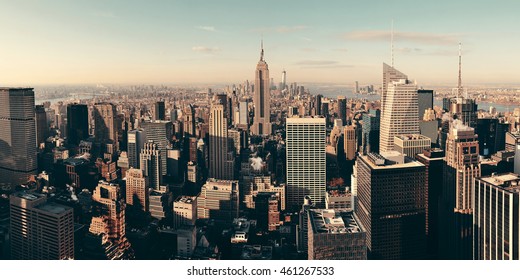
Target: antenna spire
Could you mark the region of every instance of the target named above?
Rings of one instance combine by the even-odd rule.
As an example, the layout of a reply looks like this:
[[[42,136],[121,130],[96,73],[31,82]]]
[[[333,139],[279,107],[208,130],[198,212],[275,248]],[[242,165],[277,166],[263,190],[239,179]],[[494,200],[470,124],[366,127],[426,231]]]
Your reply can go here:
[[[394,66],[394,42],[393,44],[394,36],[394,30],[393,26],[394,22],[392,19],[391,24],[391,63],[392,69]]]
[[[458,88],[457,97],[460,97],[462,94],[462,87],[461,70],[461,57],[462,47],[460,42],[459,44],[459,65],[458,82]]]
[[[263,37],[262,35],[261,44],[261,54],[260,61],[263,61],[264,60],[263,55],[264,57],[263,41]]]

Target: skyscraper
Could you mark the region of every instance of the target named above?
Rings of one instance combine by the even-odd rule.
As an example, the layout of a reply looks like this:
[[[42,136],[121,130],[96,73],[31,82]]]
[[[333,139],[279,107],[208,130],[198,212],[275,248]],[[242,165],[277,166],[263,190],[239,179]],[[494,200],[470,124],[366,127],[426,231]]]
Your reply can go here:
[[[49,134],[49,132],[48,134],[49,128],[47,124],[47,115],[45,109],[43,105],[36,105],[35,109],[36,129],[36,143],[37,147],[42,143],[44,143],[47,138]]]
[[[197,200],[197,217],[201,219],[213,219],[220,223],[231,224],[234,218],[238,218],[239,212],[239,188],[238,181],[222,180],[208,179],[202,188]]]
[[[387,85],[387,92],[385,98],[381,119],[380,134],[380,146],[379,151],[382,152],[390,151],[394,149],[394,136],[405,134],[419,134],[418,100],[417,95],[417,86],[409,81],[403,79],[398,81],[394,81]]]
[[[287,204],[289,209],[300,209],[305,197],[309,195],[318,208],[324,208],[325,204],[326,178],[326,126],[324,118],[287,118],[286,123],[286,142],[287,194]]]
[[[98,103],[94,105],[94,109],[95,133],[95,138],[97,142],[102,144],[113,143],[113,144],[117,143],[118,139],[116,124],[116,119],[117,113],[115,105],[111,103]]]
[[[184,108],[183,114],[184,124],[184,130],[185,134],[189,137],[191,137],[195,136],[195,112],[193,107],[190,103],[188,106]]]
[[[381,97],[381,105],[382,117],[384,117],[385,106],[386,106],[387,101],[388,87],[392,82],[401,80],[402,79],[408,79],[407,75],[404,74],[399,71],[391,66],[386,64],[387,63],[383,63],[383,81]]]
[[[210,112],[209,133],[209,177],[217,179],[230,180],[234,179],[234,162],[233,151],[229,149],[228,144],[229,143],[228,134],[227,121],[224,114],[224,105],[220,104],[215,104],[211,106]]]
[[[268,64],[264,61],[264,56],[263,43],[262,45],[261,54],[260,59],[257,65],[255,74],[254,97],[254,104],[255,108],[254,113],[254,118],[252,130],[252,133],[256,135],[267,135],[271,134],[270,111],[270,96],[269,75]]]
[[[286,73],[285,68],[282,72],[281,84],[281,88],[278,90],[284,90],[286,86]]]
[[[86,140],[89,136],[88,113],[88,106],[85,104],[68,104],[67,107],[67,140],[70,145],[78,146],[81,140]]]
[[[31,175],[36,174],[37,168],[37,160],[35,126],[34,93],[33,88],[0,88],[0,183],[11,184],[12,187],[19,184],[26,183]]]
[[[445,165],[443,177],[444,178],[440,212],[444,223],[440,238],[440,253],[442,259],[472,259],[473,239],[473,208],[472,201],[475,178],[481,176],[481,166],[479,158],[479,147],[477,137],[473,128],[462,124],[460,120],[455,120],[451,123],[446,146],[446,150]]]
[[[163,101],[157,101],[154,105],[154,119],[157,120],[165,120],[165,102]]]
[[[358,202],[355,208],[356,214],[367,233],[367,244],[369,252],[368,259],[421,259],[425,257],[426,249],[426,207],[425,166],[422,164],[394,151],[382,155],[373,153],[357,158],[357,192]]]
[[[140,168],[140,157],[141,149],[143,148],[146,141],[146,135],[143,129],[137,129],[135,130],[129,131],[127,135],[128,139],[127,152],[128,156],[129,166],[135,168]]]
[[[337,108],[338,118],[341,119],[343,125],[346,126],[347,124],[347,101],[345,97],[346,96],[338,96],[337,102],[338,110]]]
[[[146,141],[153,141],[157,146],[161,153],[161,175],[166,175],[167,171],[167,160],[166,158],[167,150],[170,145],[170,140],[173,134],[173,124],[168,121],[152,121],[150,122],[146,122],[142,124],[142,128],[144,129],[146,137]]]
[[[433,109],[433,98],[434,94],[433,90],[429,90],[419,89],[418,92],[418,106],[419,110],[418,112],[419,120],[422,120],[426,109]]]
[[[518,174],[510,173],[482,177],[475,180],[474,221],[474,260],[520,260],[520,238],[519,234],[520,230],[520,178]]]
[[[129,205],[137,205],[138,202],[141,207],[142,211],[148,212],[149,202],[149,194],[147,180],[144,175],[142,170],[138,169],[130,168],[126,173],[126,203]],[[136,198],[139,201],[135,201]]]
[[[354,160],[356,156],[357,149],[356,132],[355,126],[351,125],[349,125],[344,127],[344,149],[347,161],[348,160]]]
[[[140,168],[149,181],[149,187],[153,189],[158,190],[161,185],[162,181],[162,168],[161,161],[162,163],[162,158],[167,156],[162,154],[158,147],[158,145],[152,141],[148,141],[150,142],[145,143],[143,148],[140,154]]]
[[[51,260],[74,259],[74,227],[73,208],[46,201],[46,195],[17,192],[10,196],[11,258],[15,260]]]
[[[362,144],[363,148],[362,149],[364,154],[371,152],[378,153],[379,151],[380,126],[381,110],[375,110],[371,109],[368,114],[363,114],[362,139]]]

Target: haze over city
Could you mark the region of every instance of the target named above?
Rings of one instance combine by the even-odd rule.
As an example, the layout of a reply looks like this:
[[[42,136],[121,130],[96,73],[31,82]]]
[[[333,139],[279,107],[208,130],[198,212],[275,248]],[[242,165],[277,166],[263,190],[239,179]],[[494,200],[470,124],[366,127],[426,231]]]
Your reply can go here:
[[[407,73],[421,85],[451,86],[457,83],[457,55],[459,42],[463,43],[463,83],[467,85],[516,84],[520,58],[516,49],[519,44],[520,32],[514,23],[520,4],[515,1],[441,1],[417,3],[413,1],[373,1],[366,3],[355,1],[251,1],[156,1],[152,4],[138,1],[108,1],[92,2],[70,1],[0,1],[0,28],[2,35],[0,51],[0,83],[4,85],[19,85],[97,83],[120,83],[127,84],[150,83],[232,83],[252,78],[262,36],[272,75],[277,83],[284,68],[290,81],[349,84],[356,80],[364,84],[380,84],[381,62],[390,62],[390,36],[393,20],[395,66]],[[19,15],[14,22],[11,15]]]

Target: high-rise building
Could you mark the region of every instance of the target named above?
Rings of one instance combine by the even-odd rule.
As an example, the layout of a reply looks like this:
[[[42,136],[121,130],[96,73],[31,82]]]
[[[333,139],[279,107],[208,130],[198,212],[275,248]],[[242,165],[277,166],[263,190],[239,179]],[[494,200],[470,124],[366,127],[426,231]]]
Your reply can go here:
[[[37,171],[37,159],[35,127],[34,92],[32,88],[0,88],[0,184],[7,184],[13,187],[19,184],[26,183],[31,175],[35,175]]]
[[[450,108],[449,110],[453,117],[454,118],[461,120],[463,124],[476,129],[477,124],[478,114],[478,106],[474,99],[471,99],[460,97],[450,99]]]
[[[419,134],[419,122],[418,109],[417,88],[416,84],[410,82],[410,81],[402,79],[388,84],[387,89],[386,98],[381,117],[380,136],[380,143],[379,152],[393,151],[394,147],[394,136],[405,134]]]
[[[357,194],[358,200],[355,210],[360,222],[367,232],[368,259],[424,259],[426,252],[426,207],[425,166],[422,164],[394,151],[382,155],[373,153],[358,157],[356,162],[357,170]]]
[[[285,69],[282,71],[281,86],[280,90],[284,90],[286,86],[286,73]]]
[[[431,148],[431,139],[423,135],[417,134],[412,134],[410,135],[402,135],[394,136],[394,150],[409,157],[414,158],[417,154],[422,153],[426,149]]]
[[[160,220],[164,219],[168,217],[171,217],[173,197],[172,193],[164,186],[160,186],[159,188],[154,190],[150,192],[150,204],[149,208],[150,214],[153,218]]]
[[[317,207],[324,208],[325,204],[326,178],[326,129],[325,118],[287,118],[286,123],[286,159],[287,177],[286,181],[287,185],[287,205],[288,209],[300,209],[305,196],[310,196]]]
[[[234,218],[238,218],[239,212],[239,188],[238,181],[208,179],[204,185],[197,199],[197,217],[201,219],[213,219],[217,222],[225,224],[231,224]]]
[[[433,90],[428,90],[420,89],[417,91],[418,95],[418,109],[419,107],[418,113],[419,119],[422,119],[427,108],[428,109],[433,109],[433,100],[434,94]]]
[[[384,113],[387,102],[387,100],[388,88],[390,84],[396,81],[403,80],[401,79],[407,80],[408,76],[402,73],[396,69],[391,66],[386,64],[387,63],[383,63],[383,82],[381,96],[381,105],[382,117],[384,117]]]
[[[85,104],[69,104],[67,107],[67,140],[69,144],[77,146],[81,140],[86,140],[89,136],[88,111],[88,106]]]
[[[196,136],[195,125],[195,112],[193,106],[189,103],[184,109],[183,113],[184,125],[183,124],[185,134],[189,136]]]
[[[321,116],[322,114],[322,100],[323,96],[319,94],[320,95],[316,95],[315,99],[315,103],[314,106],[316,110],[316,116]]]
[[[267,135],[271,134],[270,109],[270,94],[269,75],[268,64],[264,61],[264,56],[263,43],[262,46],[260,59],[257,65],[255,75],[254,96],[254,100],[253,100],[255,108],[254,113],[254,117],[252,130],[252,134],[259,135]]]
[[[173,203],[173,225],[175,229],[181,228],[183,226],[187,225],[194,226],[197,219],[197,197],[193,196],[179,196]]]
[[[74,220],[72,208],[51,202],[48,202],[45,195],[22,192],[18,192],[10,195],[10,230],[11,258],[15,260],[53,260],[74,259]]]
[[[249,117],[248,106],[249,102],[246,100],[242,101],[240,101],[239,106],[239,118],[238,122],[237,127],[242,128],[248,130],[249,128]]]
[[[427,246],[427,259],[438,259],[439,241],[439,232],[441,228],[439,225],[439,205],[441,197],[443,180],[442,181],[445,154],[443,150],[437,149],[426,149],[424,152],[417,155],[416,160],[425,165],[426,187],[427,204],[426,213],[426,224]]]
[[[347,161],[348,160],[354,160],[356,156],[357,148],[357,144],[356,131],[355,126],[351,125],[349,125],[344,127],[344,149]]]
[[[371,109],[368,114],[363,114],[362,139],[362,150],[364,154],[372,152],[378,154],[379,150],[380,126],[381,110],[375,110]]]
[[[308,260],[367,260],[367,253],[366,232],[353,212],[335,210],[317,209],[307,211],[308,215],[309,230],[308,235]]]
[[[443,178],[443,189],[440,209],[443,223],[440,239],[440,255],[441,259],[472,259],[473,239],[472,233],[473,229],[473,207],[472,203],[475,178],[481,176],[481,166],[479,156],[479,147],[477,137],[473,128],[462,124],[460,120],[455,120],[450,124],[450,128],[446,144],[446,149],[445,164]]]
[[[210,114],[209,133],[209,177],[217,179],[228,180],[234,179],[234,158],[232,149],[229,148],[227,121],[224,114],[224,108],[222,104],[215,104],[211,106]]]
[[[265,231],[275,231],[280,224],[280,197],[279,193],[273,192],[259,192],[255,197],[255,209],[257,220],[257,229]]]
[[[148,188],[147,179],[144,175],[142,170],[132,168],[126,171],[126,203],[129,205],[135,205],[139,204],[144,212],[148,212],[149,206],[149,193]]]
[[[94,114],[93,112],[94,119],[95,133],[94,131],[96,141],[103,144],[110,143],[117,143],[118,139],[118,130],[116,126],[116,119],[117,113],[115,105],[110,103],[98,103],[94,105]]]
[[[157,120],[165,120],[165,102],[163,101],[157,101],[154,105],[154,119]]]
[[[145,143],[143,148],[140,154],[140,168],[148,179],[149,187],[153,189],[158,190],[161,185],[162,181],[162,169],[161,161],[163,157],[164,157],[159,149],[157,144],[152,141],[148,141],[150,142]]]
[[[474,193],[475,197],[474,202],[474,247],[473,251],[475,260],[520,260],[520,254],[520,178],[518,174],[512,173],[506,173],[504,174],[487,176],[475,179]]]
[[[162,157],[161,160],[161,175],[167,175],[167,161],[166,157],[167,153],[167,150],[170,145],[170,140],[173,134],[173,124],[168,121],[153,121],[151,122],[146,122],[142,124],[142,128],[144,129],[146,137],[146,141],[152,141],[157,144],[158,148],[161,152]]]
[[[127,149],[127,154],[129,162],[129,166],[135,168],[140,168],[140,154],[143,147],[146,142],[146,135],[143,129],[135,129],[137,130],[132,130],[128,132],[127,136],[128,140]]]
[[[345,97],[346,96],[338,96],[337,103],[338,108],[337,109],[338,117],[342,122],[343,125],[347,125],[347,101]]]
[[[36,142],[37,148],[40,144],[45,143],[45,142],[48,137],[49,133],[49,127],[47,124],[47,115],[45,109],[43,105],[36,105],[35,108],[36,131]]]

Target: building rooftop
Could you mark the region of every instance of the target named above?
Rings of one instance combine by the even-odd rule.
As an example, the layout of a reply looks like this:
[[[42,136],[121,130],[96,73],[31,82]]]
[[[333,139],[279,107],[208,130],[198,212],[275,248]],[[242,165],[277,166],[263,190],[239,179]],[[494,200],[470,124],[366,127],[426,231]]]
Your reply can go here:
[[[349,211],[340,211],[329,209],[311,209],[308,213],[313,232],[318,234],[322,233],[331,234],[343,234],[364,232],[360,225],[356,220],[353,212]]]
[[[194,196],[179,196],[175,201],[174,203],[179,203],[192,204],[195,200],[196,197]]]
[[[398,135],[393,137],[395,137],[402,140],[432,140],[428,137],[420,134],[408,134],[404,135]]]
[[[40,210],[54,214],[59,214],[64,213],[68,211],[72,211],[72,209],[73,208],[66,206],[51,202],[47,202],[49,203],[44,203],[37,206],[35,208]]]
[[[487,176],[478,178],[477,179],[485,182],[486,183],[502,189],[508,192],[513,193],[520,193],[520,175],[514,173],[510,173],[498,174],[493,173],[491,176]]]
[[[18,197],[19,198],[20,198],[31,201],[35,201],[44,197],[45,197],[45,195],[34,193],[28,193],[23,191],[21,192],[17,192],[11,195]]]
[[[424,166],[423,164],[408,157],[396,151],[385,152],[380,154],[374,153],[370,153],[366,155],[361,156],[364,160],[366,162],[374,169],[389,169],[402,168],[417,167]]]
[[[242,248],[241,257],[239,257],[243,260],[271,260],[272,258],[273,249],[272,246],[250,245],[246,245]]]

